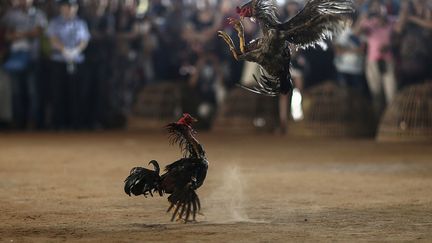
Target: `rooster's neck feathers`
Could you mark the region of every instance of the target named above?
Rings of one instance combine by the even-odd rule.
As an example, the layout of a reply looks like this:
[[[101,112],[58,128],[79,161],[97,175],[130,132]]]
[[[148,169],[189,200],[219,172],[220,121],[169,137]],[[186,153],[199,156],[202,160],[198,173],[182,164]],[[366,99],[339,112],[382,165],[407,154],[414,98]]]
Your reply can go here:
[[[180,148],[183,153],[183,157],[194,158],[205,158],[205,153],[202,147],[194,135],[196,133],[191,126],[177,122],[175,123],[171,123],[166,126],[169,136],[170,144],[177,144]]]
[[[277,16],[277,8],[275,3],[274,0],[253,0],[254,17],[258,20],[261,26],[269,28],[273,26],[275,26],[280,23]]]

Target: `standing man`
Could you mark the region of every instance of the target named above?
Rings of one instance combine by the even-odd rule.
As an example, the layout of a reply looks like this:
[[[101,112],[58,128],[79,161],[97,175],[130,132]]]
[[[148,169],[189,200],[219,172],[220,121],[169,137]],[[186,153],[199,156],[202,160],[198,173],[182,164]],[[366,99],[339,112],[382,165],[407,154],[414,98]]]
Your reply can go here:
[[[380,0],[373,0],[369,3],[369,7],[368,11],[362,14],[354,30],[354,32],[365,36],[367,41],[366,76],[369,89],[372,96],[373,105],[377,118],[379,118],[386,105],[390,103],[396,91],[395,71],[393,57],[391,51],[391,36],[396,22],[395,19],[388,15],[385,7],[382,5]]]
[[[83,52],[87,46],[90,36],[87,24],[77,16],[78,6],[77,0],[58,0],[60,11],[60,15],[52,20],[48,27],[47,33],[53,50],[51,58],[52,62],[51,68],[52,76],[51,74],[52,92],[51,98],[52,104],[52,122],[55,129],[82,129],[87,125],[85,116],[87,107],[89,107],[88,101],[89,97],[86,87],[85,81],[82,74],[82,65],[84,61],[84,57]]]
[[[1,20],[1,24],[5,27],[6,31],[5,35],[6,40],[9,44],[9,56],[2,67],[10,74],[11,80],[13,124],[15,128],[26,128],[31,118],[35,118],[37,106],[36,102],[38,99],[37,95],[36,69],[38,61],[40,48],[39,43],[39,38],[41,37],[43,30],[46,26],[47,20],[43,12],[37,9],[33,5],[33,0],[12,0],[12,7]]]

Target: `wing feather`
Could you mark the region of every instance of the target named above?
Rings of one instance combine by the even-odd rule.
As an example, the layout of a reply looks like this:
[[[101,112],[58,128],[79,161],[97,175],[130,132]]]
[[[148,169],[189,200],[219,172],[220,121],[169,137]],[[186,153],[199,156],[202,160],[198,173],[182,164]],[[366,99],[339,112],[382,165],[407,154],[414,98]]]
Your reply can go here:
[[[291,19],[284,23],[279,25],[279,29],[281,30],[281,37],[298,46],[303,47],[313,46],[327,38],[331,38],[333,34],[339,31],[344,25],[345,20],[351,17],[354,12],[353,4],[352,0],[309,0],[301,11]]]

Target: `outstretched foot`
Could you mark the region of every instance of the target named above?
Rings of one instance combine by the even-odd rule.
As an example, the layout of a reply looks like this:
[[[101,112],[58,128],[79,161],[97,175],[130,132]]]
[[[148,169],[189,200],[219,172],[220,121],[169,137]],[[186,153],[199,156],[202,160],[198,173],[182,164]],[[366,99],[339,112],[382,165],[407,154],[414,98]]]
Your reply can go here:
[[[232,52],[233,57],[237,60],[238,60],[238,54],[232,39],[231,38],[226,32],[222,31],[218,31],[218,36],[220,37],[226,42],[229,47],[231,52]]]
[[[242,22],[238,19],[234,19],[236,18],[229,17],[228,20],[230,25],[233,25],[233,27],[237,32],[239,40],[239,44],[241,53],[245,54],[245,43],[244,32],[244,28]]]

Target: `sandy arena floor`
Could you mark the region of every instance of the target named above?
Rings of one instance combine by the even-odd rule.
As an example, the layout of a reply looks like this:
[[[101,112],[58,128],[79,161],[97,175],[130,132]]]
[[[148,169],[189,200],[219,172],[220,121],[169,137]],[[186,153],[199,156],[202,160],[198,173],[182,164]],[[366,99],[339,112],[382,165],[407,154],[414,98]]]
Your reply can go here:
[[[123,181],[133,166],[144,165],[151,159],[156,159],[163,165],[178,158],[180,154],[177,148],[169,146],[165,135],[138,133],[116,133],[48,134],[0,134],[0,242],[20,242],[35,241],[44,242],[70,240],[76,241],[155,242],[277,242],[300,241],[339,241],[348,242],[361,240],[376,241],[408,241],[415,240],[432,241],[432,144],[377,143],[372,141],[291,139],[266,135],[230,135],[200,134],[199,138],[204,143],[210,162],[208,177],[203,187],[198,190],[202,203],[204,215],[198,217],[199,222],[191,224],[171,223],[165,211],[168,205],[165,198],[128,197],[123,191]]]

